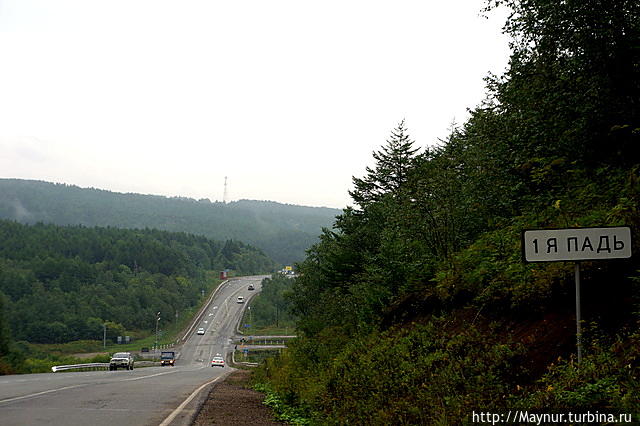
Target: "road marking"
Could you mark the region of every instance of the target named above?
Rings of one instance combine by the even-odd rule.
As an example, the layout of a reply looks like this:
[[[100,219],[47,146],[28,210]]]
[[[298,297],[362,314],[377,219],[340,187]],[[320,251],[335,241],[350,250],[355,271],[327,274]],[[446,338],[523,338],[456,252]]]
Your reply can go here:
[[[60,391],[82,387],[90,385],[85,383],[85,384],[76,385],[53,389],[23,396],[11,398],[0,400],[0,404],[34,397]],[[127,381],[135,381],[149,378],[169,374],[177,372],[175,371],[164,372],[145,376],[120,380],[118,380],[122,382]]]
[[[87,384],[82,384],[80,385],[68,386],[56,389],[49,390],[27,395],[1,400],[0,399],[0,403],[12,402],[13,401],[29,398],[46,394],[60,391],[70,389],[87,386]]]
[[[177,371],[167,371],[169,372],[164,372],[151,375],[134,378],[132,378],[121,380],[122,381],[135,381],[149,378],[163,375],[175,373]]]
[[[202,389],[209,385],[214,383],[224,376],[219,376],[215,378],[215,379],[204,384],[199,387],[166,418],[159,426],[168,426],[180,413],[191,401]]]
[[[210,304],[211,304],[214,298],[220,289],[231,280],[226,280],[224,281],[218,285],[218,287],[214,290],[209,299],[205,304],[205,306],[200,313],[193,322],[191,326],[183,337],[181,341],[185,341],[187,337],[195,327],[204,313],[206,312],[206,307]]]

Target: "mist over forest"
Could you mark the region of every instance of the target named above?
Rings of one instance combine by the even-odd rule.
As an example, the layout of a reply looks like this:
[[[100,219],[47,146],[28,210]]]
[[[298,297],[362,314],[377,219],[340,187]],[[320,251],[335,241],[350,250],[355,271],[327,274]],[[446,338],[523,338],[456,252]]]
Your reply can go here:
[[[215,240],[237,240],[260,248],[276,262],[287,265],[303,259],[307,248],[317,241],[323,227],[330,227],[340,210],[329,208],[296,206],[268,201],[242,200],[228,203],[212,202],[207,199],[196,200],[189,198],[111,192],[104,190],[30,180],[10,179],[0,179],[0,218],[31,224],[39,222],[64,225],[105,226],[135,229],[151,228],[202,235]]]

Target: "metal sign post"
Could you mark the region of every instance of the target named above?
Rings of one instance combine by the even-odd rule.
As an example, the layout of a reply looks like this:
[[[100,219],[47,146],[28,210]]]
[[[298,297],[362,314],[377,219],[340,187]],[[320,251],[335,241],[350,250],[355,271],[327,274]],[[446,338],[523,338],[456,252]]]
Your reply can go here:
[[[582,344],[581,321],[581,309],[580,282],[580,263],[576,262],[574,266],[575,282],[576,306],[576,323],[577,351],[577,356],[578,364],[580,364],[582,359]]]
[[[580,292],[580,261],[587,260],[601,260],[631,258],[631,227],[602,227],[598,228],[537,229],[527,230],[522,231],[522,253],[524,262],[539,262],[574,261],[574,269],[576,292],[576,331],[578,364],[582,359],[581,307]]]

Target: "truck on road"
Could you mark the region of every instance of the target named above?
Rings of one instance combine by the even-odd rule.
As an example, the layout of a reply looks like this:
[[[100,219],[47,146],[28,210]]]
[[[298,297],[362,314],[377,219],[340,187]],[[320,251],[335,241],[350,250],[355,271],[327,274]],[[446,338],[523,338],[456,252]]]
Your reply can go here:
[[[175,366],[175,352],[171,351],[162,351],[161,354],[160,358],[160,362],[161,366],[169,365],[171,366]]]

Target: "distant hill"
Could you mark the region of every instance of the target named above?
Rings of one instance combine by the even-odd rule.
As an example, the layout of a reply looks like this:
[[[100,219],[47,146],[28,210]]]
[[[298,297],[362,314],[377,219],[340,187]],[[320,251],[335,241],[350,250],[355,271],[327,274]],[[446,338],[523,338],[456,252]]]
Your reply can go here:
[[[154,228],[162,230],[187,232],[204,236],[216,240],[238,240],[258,247],[278,263],[287,264],[303,259],[305,250],[315,242],[323,227],[331,227],[335,216],[342,212],[337,209],[296,206],[267,201],[244,200],[228,203],[214,202],[181,197],[169,197],[116,192],[41,181],[14,179],[0,179],[0,218],[13,220],[23,223],[35,223],[40,222],[61,225],[109,226],[121,228]]]

